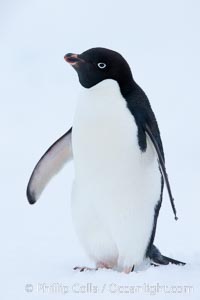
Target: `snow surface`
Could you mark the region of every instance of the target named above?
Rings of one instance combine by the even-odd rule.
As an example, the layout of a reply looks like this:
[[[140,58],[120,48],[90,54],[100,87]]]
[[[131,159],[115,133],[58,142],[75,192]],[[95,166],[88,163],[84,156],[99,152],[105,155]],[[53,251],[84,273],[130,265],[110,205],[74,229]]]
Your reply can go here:
[[[0,253],[0,279],[1,287],[0,296],[1,300],[14,299],[54,299],[67,298],[94,299],[143,298],[156,297],[160,299],[183,298],[198,299],[200,294],[200,251],[199,230],[200,226],[199,209],[199,170],[200,166],[199,151],[199,107],[200,54],[199,32],[200,24],[199,13],[200,5],[198,0],[187,1],[177,0],[160,1],[156,0],[125,1],[71,1],[59,0],[11,1],[0,2],[0,82],[1,116],[0,120],[1,154],[1,190],[0,213],[1,242]],[[77,265],[92,266],[82,249],[73,230],[70,213],[70,191],[73,178],[73,163],[69,164],[51,183],[35,206],[29,206],[25,193],[27,183],[34,165],[49,146],[71,126],[79,84],[74,70],[67,65],[63,59],[64,54],[68,52],[81,52],[93,46],[101,46],[116,50],[123,54],[131,65],[134,77],[148,95],[159,122],[166,155],[167,167],[175,198],[179,219],[178,223],[174,221],[166,193],[160,215],[155,243],[164,254],[187,262],[186,267],[170,266],[149,269],[127,275],[111,271],[103,271],[78,273],[71,269]]]

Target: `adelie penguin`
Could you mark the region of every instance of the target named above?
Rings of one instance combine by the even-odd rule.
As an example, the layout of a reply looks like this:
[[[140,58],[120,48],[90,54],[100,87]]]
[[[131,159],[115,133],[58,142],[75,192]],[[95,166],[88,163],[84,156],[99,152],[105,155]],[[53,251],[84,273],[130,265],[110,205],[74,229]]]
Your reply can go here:
[[[164,153],[158,125],[147,96],[134,80],[129,66],[125,59],[117,52],[103,48],[92,48],[79,55],[70,53],[65,55],[65,59],[77,72],[82,89],[75,114],[73,126],[47,150],[36,166],[31,176],[27,190],[27,196],[30,204],[34,204],[51,178],[60,170],[65,163],[73,159],[75,170],[75,178],[72,190],[72,198],[71,202],[74,225],[80,241],[89,257],[95,262],[96,269],[101,268],[113,269],[127,273],[132,271],[146,259],[155,265],[172,263],[183,265],[184,263],[165,256],[153,245],[158,217],[162,201],[164,181],[168,191],[174,213],[176,219],[176,212],[166,171]]]

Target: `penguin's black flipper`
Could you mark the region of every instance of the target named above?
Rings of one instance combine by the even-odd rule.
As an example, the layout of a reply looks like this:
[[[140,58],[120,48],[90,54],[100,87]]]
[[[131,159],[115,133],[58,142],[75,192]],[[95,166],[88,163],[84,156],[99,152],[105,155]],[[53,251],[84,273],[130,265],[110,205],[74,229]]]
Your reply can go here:
[[[28,184],[27,189],[27,197],[30,204],[34,204],[38,199],[44,189],[53,176],[60,171],[64,164],[71,160],[73,157],[71,139],[72,128],[58,139],[44,154],[36,165],[33,171]]]
[[[158,144],[156,138],[155,138],[153,133],[149,126],[146,123],[145,125],[145,130],[152,142],[154,146],[157,153],[160,167],[161,171],[165,181],[169,196],[173,212],[174,212],[175,220],[177,220],[178,219],[176,214],[176,210],[174,202],[174,199],[172,195],[171,188],[170,186],[168,177],[165,166],[164,157]]]
[[[167,265],[171,263],[172,264],[180,265],[184,265],[187,263],[170,258],[166,256],[162,255],[158,248],[154,245],[152,245],[151,249],[148,254],[148,256],[150,259],[152,264],[156,266],[163,265]]]

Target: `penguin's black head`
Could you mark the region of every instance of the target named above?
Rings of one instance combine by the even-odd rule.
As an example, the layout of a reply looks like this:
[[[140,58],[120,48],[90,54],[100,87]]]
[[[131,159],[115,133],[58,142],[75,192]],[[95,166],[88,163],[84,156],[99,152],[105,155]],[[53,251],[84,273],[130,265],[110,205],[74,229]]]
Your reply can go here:
[[[72,65],[78,74],[79,80],[82,86],[86,88],[90,88],[102,81],[106,79],[112,79],[117,81],[121,89],[130,84],[133,80],[130,68],[128,64],[124,58],[118,53],[114,51],[108,49],[102,48],[92,48],[78,55],[78,54],[69,53],[64,56],[65,60]]]

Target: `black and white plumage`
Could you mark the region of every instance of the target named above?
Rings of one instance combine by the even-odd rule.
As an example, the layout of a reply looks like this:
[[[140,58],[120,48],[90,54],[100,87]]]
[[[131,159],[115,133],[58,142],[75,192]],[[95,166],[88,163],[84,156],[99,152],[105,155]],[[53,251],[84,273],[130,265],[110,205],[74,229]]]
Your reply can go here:
[[[75,169],[75,179],[72,191],[72,214],[76,230],[83,247],[96,264],[96,266],[116,269],[120,271],[129,272],[147,257],[159,264],[166,264],[170,262],[182,263],[163,256],[153,244],[158,216],[162,201],[163,187],[165,179],[175,212],[170,188],[165,168],[164,152],[157,122],[147,97],[143,91],[134,80],[129,66],[125,59],[117,52],[102,48],[93,48],[78,55],[70,53],[65,56],[65,60],[72,65],[78,74],[80,83],[84,88],[80,94],[72,128],[47,151],[36,166],[31,177],[27,190],[27,195],[30,203],[34,203],[51,177],[59,170],[62,165],[73,157]]]

